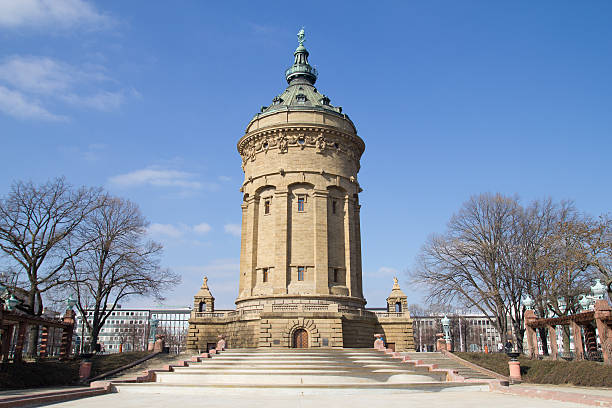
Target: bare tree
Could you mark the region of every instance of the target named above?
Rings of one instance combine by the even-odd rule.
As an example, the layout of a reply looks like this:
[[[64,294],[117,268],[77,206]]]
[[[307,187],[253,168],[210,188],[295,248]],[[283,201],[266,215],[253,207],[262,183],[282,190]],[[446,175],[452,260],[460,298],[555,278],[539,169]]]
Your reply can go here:
[[[516,238],[516,220],[521,210],[516,199],[500,195],[482,194],[470,198],[450,220],[446,234],[432,236],[423,247],[414,276],[417,281],[425,285],[429,290],[428,301],[444,303],[460,303],[469,308],[475,308],[485,315],[496,328],[505,343],[507,336],[508,317],[512,311],[507,299],[520,299],[520,286],[507,281],[508,267],[504,251]]]
[[[596,272],[603,280],[607,288],[608,296],[612,301],[612,220],[609,215],[601,215],[598,219],[588,218],[586,220],[588,226],[587,229],[586,239],[587,261],[590,266],[594,268]]]
[[[22,309],[33,315],[41,316],[43,309],[43,293],[66,283],[64,267],[71,257],[78,253],[86,243],[73,247],[68,251],[62,246],[89,214],[101,204],[99,189],[82,187],[76,190],[61,177],[41,185],[19,181],[14,183],[9,194],[0,200],[0,249],[11,264],[17,267],[23,278],[15,285],[27,291],[26,305],[22,305]],[[32,326],[29,344],[36,344],[38,333],[38,326]],[[30,347],[30,355],[36,353],[35,347]]]
[[[71,274],[73,287],[77,297],[77,307],[83,315],[86,308],[85,300],[89,299],[91,303],[91,320],[85,320],[90,337],[90,350],[97,344],[100,331],[107,319],[116,308],[119,302],[133,295],[149,295],[161,300],[163,291],[181,281],[179,276],[160,266],[161,244],[146,240],[146,228],[148,224],[138,207],[129,201],[118,198],[107,198],[104,204],[91,213],[77,235],[70,242],[71,246],[82,246],[84,242],[88,243],[78,255],[70,257],[67,267]]]

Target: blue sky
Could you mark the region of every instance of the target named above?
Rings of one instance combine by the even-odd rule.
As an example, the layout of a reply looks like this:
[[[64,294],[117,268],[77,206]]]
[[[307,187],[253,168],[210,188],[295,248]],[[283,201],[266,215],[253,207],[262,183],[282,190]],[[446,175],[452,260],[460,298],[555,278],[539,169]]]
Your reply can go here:
[[[405,275],[429,234],[443,231],[448,219],[470,195],[488,191],[519,195],[524,201],[546,197],[574,200],[578,208],[593,215],[611,211],[612,63],[612,1],[543,1],[303,2],[184,2],[55,0],[0,0],[0,136],[3,151],[0,191],[7,192],[14,179],[41,182],[64,174],[72,184],[100,186],[138,203],[151,223],[150,235],[166,245],[163,263],[183,275],[183,283],[168,294],[167,304],[187,305],[207,274],[218,307],[231,308],[237,292],[242,171],[236,145],[251,117],[285,88],[284,71],[291,64],[298,28],[305,26],[311,63],[319,69],[318,88],[351,117],[366,145],[360,175],[364,287],[369,306],[383,306],[396,274],[412,302],[420,302],[422,294]],[[148,304],[148,299],[133,299],[134,306]]]

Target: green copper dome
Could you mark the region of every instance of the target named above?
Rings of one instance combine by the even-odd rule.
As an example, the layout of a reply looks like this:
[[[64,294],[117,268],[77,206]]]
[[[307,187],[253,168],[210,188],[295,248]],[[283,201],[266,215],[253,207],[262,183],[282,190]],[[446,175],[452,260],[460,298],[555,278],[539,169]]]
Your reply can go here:
[[[321,109],[338,114],[342,114],[342,108],[332,106],[328,97],[318,92],[314,85],[317,79],[318,74],[316,68],[310,65],[308,61],[309,53],[303,44],[305,36],[304,29],[301,29],[298,33],[298,40],[299,44],[294,53],[294,64],[285,71],[285,77],[289,85],[284,92],[274,98],[271,105],[261,107],[261,113],[273,112],[279,110],[296,108],[309,110],[312,109]]]

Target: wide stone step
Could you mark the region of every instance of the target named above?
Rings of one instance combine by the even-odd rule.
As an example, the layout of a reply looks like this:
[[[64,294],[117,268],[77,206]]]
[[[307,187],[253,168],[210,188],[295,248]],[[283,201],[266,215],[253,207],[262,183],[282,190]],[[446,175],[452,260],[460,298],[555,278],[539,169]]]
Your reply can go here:
[[[213,373],[209,374],[175,372],[173,373],[158,373],[156,382],[161,383],[169,382],[175,384],[186,384],[199,385],[203,384],[216,385],[243,385],[247,386],[258,385],[318,385],[357,384],[365,384],[420,383],[439,382],[443,379],[435,379],[430,376],[412,373],[391,373],[387,374],[369,373],[358,375],[349,372],[337,373],[332,372],[326,373],[306,374],[268,373],[264,375],[259,373],[255,374],[227,374],[221,375]]]
[[[263,391],[268,395],[295,396],[314,395],[370,395],[394,393],[434,392],[453,391],[489,391],[488,383],[454,383],[450,382],[398,383],[393,384],[389,383],[378,384],[372,383],[318,384],[299,384],[287,385],[283,384],[247,385],[238,385],[228,384],[224,385],[214,384],[201,384],[193,385],[167,382],[169,383],[133,383],[115,384],[115,390],[121,393],[156,394],[168,393],[180,395],[200,395],[204,398],[225,395],[233,389],[239,389],[241,393],[257,398]]]

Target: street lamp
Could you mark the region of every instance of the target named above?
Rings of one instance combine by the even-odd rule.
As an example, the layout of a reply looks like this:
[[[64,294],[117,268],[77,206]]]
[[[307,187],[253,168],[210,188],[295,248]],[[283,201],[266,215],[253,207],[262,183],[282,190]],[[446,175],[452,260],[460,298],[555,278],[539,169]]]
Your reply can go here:
[[[558,307],[561,314],[564,314],[567,308],[567,303],[563,297],[559,297],[557,300]]]
[[[532,310],[535,303],[535,301],[531,298],[529,294],[527,294],[521,301],[527,310]]]
[[[595,300],[600,300],[604,299],[604,296],[607,291],[607,290],[606,286],[601,283],[600,279],[596,279],[595,282],[596,282],[594,286],[590,287],[592,293]]]
[[[450,344],[451,340],[450,335],[450,320],[445,314],[443,319],[442,317],[441,321],[445,337],[445,342],[446,340],[447,345]]]
[[[72,310],[75,306],[77,302],[73,297],[73,295],[71,295],[66,299],[65,304],[66,302],[66,308],[67,312],[68,310],[72,311]]]
[[[15,295],[11,295],[10,298],[6,299],[5,304],[6,307],[8,311],[12,311],[19,302],[20,301],[13,296]]]

